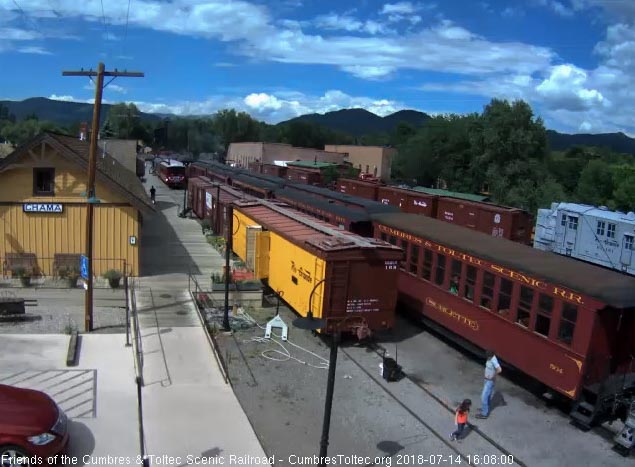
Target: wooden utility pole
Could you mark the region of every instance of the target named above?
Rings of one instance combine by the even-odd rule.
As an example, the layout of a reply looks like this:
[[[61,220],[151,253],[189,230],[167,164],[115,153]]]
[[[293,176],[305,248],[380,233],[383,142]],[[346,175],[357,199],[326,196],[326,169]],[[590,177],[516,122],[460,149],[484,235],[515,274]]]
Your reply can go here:
[[[94,205],[99,202],[95,195],[96,158],[97,148],[97,144],[100,122],[100,115],[105,76],[112,77],[113,81],[116,77],[143,77],[144,73],[134,72],[105,71],[104,63],[99,63],[97,72],[80,70],[81,71],[63,71],[62,76],[83,76],[91,78],[96,76],[96,82],[95,97],[89,151],[88,178],[87,191],[86,248],[86,255],[88,259],[88,270],[87,285],[85,297],[85,332],[91,332],[93,329],[93,249]],[[125,274],[127,271],[121,271]]]

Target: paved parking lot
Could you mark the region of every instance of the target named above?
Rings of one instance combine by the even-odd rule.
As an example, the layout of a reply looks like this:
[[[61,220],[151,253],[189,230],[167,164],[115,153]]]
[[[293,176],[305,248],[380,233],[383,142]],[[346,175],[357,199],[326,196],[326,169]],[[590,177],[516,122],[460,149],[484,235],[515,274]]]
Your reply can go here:
[[[0,340],[0,383],[40,390],[52,397],[68,414],[70,441],[68,453],[79,461],[76,465],[87,465],[92,462],[90,457],[110,456],[127,456],[134,460],[139,452],[136,387],[134,383],[134,370],[130,347],[125,347],[125,336],[121,334],[94,334],[81,336],[81,348],[78,366],[70,368],[65,366],[69,337],[62,334],[16,335],[4,334]]]

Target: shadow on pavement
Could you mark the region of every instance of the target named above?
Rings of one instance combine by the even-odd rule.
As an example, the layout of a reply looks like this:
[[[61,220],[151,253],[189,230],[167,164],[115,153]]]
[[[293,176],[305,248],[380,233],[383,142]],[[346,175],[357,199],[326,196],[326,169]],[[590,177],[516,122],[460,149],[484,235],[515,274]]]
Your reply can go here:
[[[168,220],[168,216],[177,216],[177,204],[171,201],[156,201],[157,211],[144,217],[141,231],[140,276],[154,276],[175,273],[185,273],[189,271],[193,274],[200,274],[200,271],[179,238],[174,228]]]
[[[84,423],[73,420],[69,420],[68,424],[69,440],[69,445],[66,453],[71,457],[77,459],[77,464],[73,465],[86,465],[82,460],[84,456],[92,454],[95,448],[95,439],[92,432]]]

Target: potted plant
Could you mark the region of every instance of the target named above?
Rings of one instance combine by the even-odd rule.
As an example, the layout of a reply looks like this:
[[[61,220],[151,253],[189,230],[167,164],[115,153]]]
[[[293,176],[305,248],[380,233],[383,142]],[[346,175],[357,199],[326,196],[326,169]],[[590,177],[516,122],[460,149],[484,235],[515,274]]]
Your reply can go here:
[[[77,282],[80,276],[79,270],[76,268],[68,268],[66,272],[65,278],[66,278],[69,288],[76,288],[77,286]]]
[[[23,267],[17,267],[12,270],[12,276],[20,278],[20,282],[23,287],[27,287],[30,286],[31,282],[31,273],[28,271]]]
[[[120,281],[123,275],[120,271],[115,269],[111,269],[111,270],[106,271],[103,276],[106,280],[107,279],[111,288],[118,288],[120,284]]]

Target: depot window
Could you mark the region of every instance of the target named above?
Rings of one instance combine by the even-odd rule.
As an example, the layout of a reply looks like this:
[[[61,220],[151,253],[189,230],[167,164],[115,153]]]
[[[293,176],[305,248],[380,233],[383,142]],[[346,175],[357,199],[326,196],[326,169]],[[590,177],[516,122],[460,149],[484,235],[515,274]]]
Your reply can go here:
[[[533,289],[527,287],[521,286],[520,297],[519,301],[518,306],[517,322],[525,327],[529,326],[531,312],[534,293]]]
[[[559,329],[558,336],[558,340],[564,343],[569,344],[572,342],[577,318],[577,313],[578,311],[577,306],[567,303],[563,303],[562,312]]]
[[[54,190],[55,168],[33,168],[33,194],[43,196],[50,196],[54,195]]]
[[[554,300],[552,297],[546,295],[540,294],[539,297],[538,309],[534,331],[547,337],[549,334],[550,326]]]
[[[424,280],[430,281],[431,277],[432,266],[433,260],[433,255],[432,250],[424,249],[424,259],[422,271],[421,276]]]
[[[473,266],[468,265],[466,273],[466,281],[464,293],[464,298],[472,302],[474,298],[474,292],[476,283],[477,275],[477,269]]]
[[[616,224],[610,223],[608,223],[607,234],[607,238],[615,238],[616,226]]]

